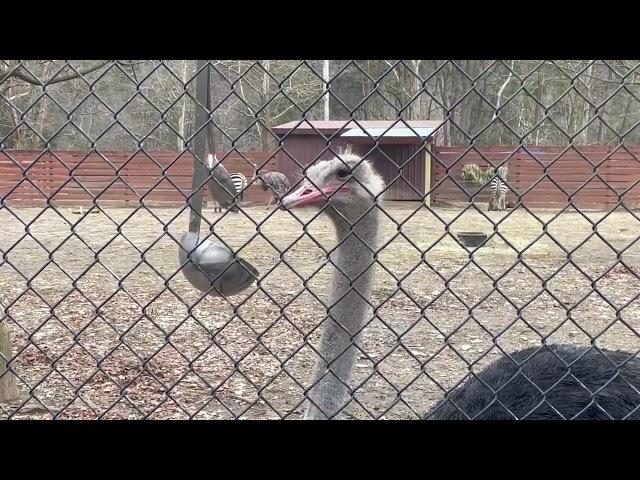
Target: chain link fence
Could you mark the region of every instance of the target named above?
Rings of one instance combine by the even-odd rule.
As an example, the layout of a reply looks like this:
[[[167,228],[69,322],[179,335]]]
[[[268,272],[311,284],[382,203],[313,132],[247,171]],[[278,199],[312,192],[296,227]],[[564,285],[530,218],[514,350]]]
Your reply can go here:
[[[108,419],[287,419],[310,418],[426,419],[447,399],[454,399],[459,418],[474,418],[500,404],[510,418],[527,418],[544,405],[560,418],[576,418],[593,408],[604,418],[634,418],[640,405],[638,237],[640,190],[638,61],[16,61],[0,61],[0,298],[0,414],[3,418]],[[511,409],[509,383],[518,374],[527,380],[532,402],[525,408]],[[489,393],[481,405],[467,405],[451,392],[472,379]],[[564,410],[549,389],[570,383],[585,399],[575,410]],[[565,368],[545,385],[536,385],[533,357],[545,351],[547,372]],[[500,386],[477,375],[490,365],[499,365]],[[555,344],[585,347],[581,350],[549,350]]]

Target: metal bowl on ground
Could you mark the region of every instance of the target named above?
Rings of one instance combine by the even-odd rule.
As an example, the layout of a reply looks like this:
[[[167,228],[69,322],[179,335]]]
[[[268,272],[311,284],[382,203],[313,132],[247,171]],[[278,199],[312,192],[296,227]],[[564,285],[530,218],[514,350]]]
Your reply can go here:
[[[456,236],[460,243],[466,247],[473,248],[477,248],[485,242],[487,238],[487,234],[482,232],[457,232]]]

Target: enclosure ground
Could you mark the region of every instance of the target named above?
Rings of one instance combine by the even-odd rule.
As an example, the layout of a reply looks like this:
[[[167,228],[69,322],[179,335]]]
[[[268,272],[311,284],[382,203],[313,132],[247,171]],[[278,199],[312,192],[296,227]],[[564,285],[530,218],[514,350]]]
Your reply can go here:
[[[0,296],[14,340],[14,368],[21,394],[16,402],[0,404],[0,415],[15,418],[264,418],[300,418],[303,395],[313,363],[311,346],[317,346],[332,267],[326,261],[326,252],[335,246],[334,229],[323,215],[302,228],[316,212],[267,212],[264,207],[246,208],[246,214],[216,214],[205,208],[205,220],[216,223],[214,232],[258,268],[262,276],[260,284],[231,299],[203,298],[177,273],[178,241],[187,225],[187,211],[175,208],[132,209],[108,208],[98,214],[75,215],[70,208],[0,208],[0,254]],[[372,301],[377,314],[363,331],[360,355],[352,385],[356,393],[347,410],[353,418],[417,418],[470,372],[476,371],[505,352],[545,342],[565,342],[621,349],[634,353],[640,349],[640,313],[638,268],[640,222],[627,211],[580,213],[576,211],[494,212],[437,208],[432,212],[413,203],[389,203],[381,214],[380,250]],[[472,256],[448,232],[479,230],[492,234],[495,228],[488,219],[498,223],[495,236]]]

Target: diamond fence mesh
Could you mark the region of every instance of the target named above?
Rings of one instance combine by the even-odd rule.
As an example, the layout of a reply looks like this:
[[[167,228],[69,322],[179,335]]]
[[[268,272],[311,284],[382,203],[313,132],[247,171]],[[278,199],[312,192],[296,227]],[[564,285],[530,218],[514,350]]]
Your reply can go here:
[[[380,419],[425,419],[449,394],[498,359],[509,360],[528,379],[521,350],[544,351],[549,344],[584,346],[580,358],[598,355],[610,363],[605,377],[592,384],[575,359],[554,355],[568,370],[545,386],[533,384],[538,396],[528,408],[508,415],[523,419],[545,403],[562,419],[594,408],[606,418],[633,418],[640,404],[638,265],[640,178],[638,62],[624,61],[13,61],[0,61],[0,305],[0,414],[3,418],[298,419],[309,403],[331,418]],[[547,394],[550,387],[573,380],[588,401],[569,416]],[[624,412],[609,407],[607,390],[618,381],[625,387]],[[501,405],[500,387],[485,384],[494,403]],[[328,362],[331,373],[315,366],[318,355]],[[207,286],[192,279],[207,272]],[[476,415],[458,405],[466,419]]]

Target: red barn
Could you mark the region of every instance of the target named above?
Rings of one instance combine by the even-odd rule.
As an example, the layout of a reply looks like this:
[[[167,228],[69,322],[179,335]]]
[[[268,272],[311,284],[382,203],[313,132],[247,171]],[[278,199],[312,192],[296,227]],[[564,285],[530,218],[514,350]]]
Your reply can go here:
[[[294,186],[303,168],[317,161],[331,158],[348,145],[352,145],[352,150],[370,160],[383,176],[388,187],[385,197],[390,200],[421,200],[430,188],[431,178],[431,159],[430,152],[441,129],[442,122],[430,120],[410,121],[399,120],[391,121],[360,121],[356,120],[309,121],[291,122],[273,128],[273,132],[280,138],[281,146],[276,157],[277,169],[287,175]]]

